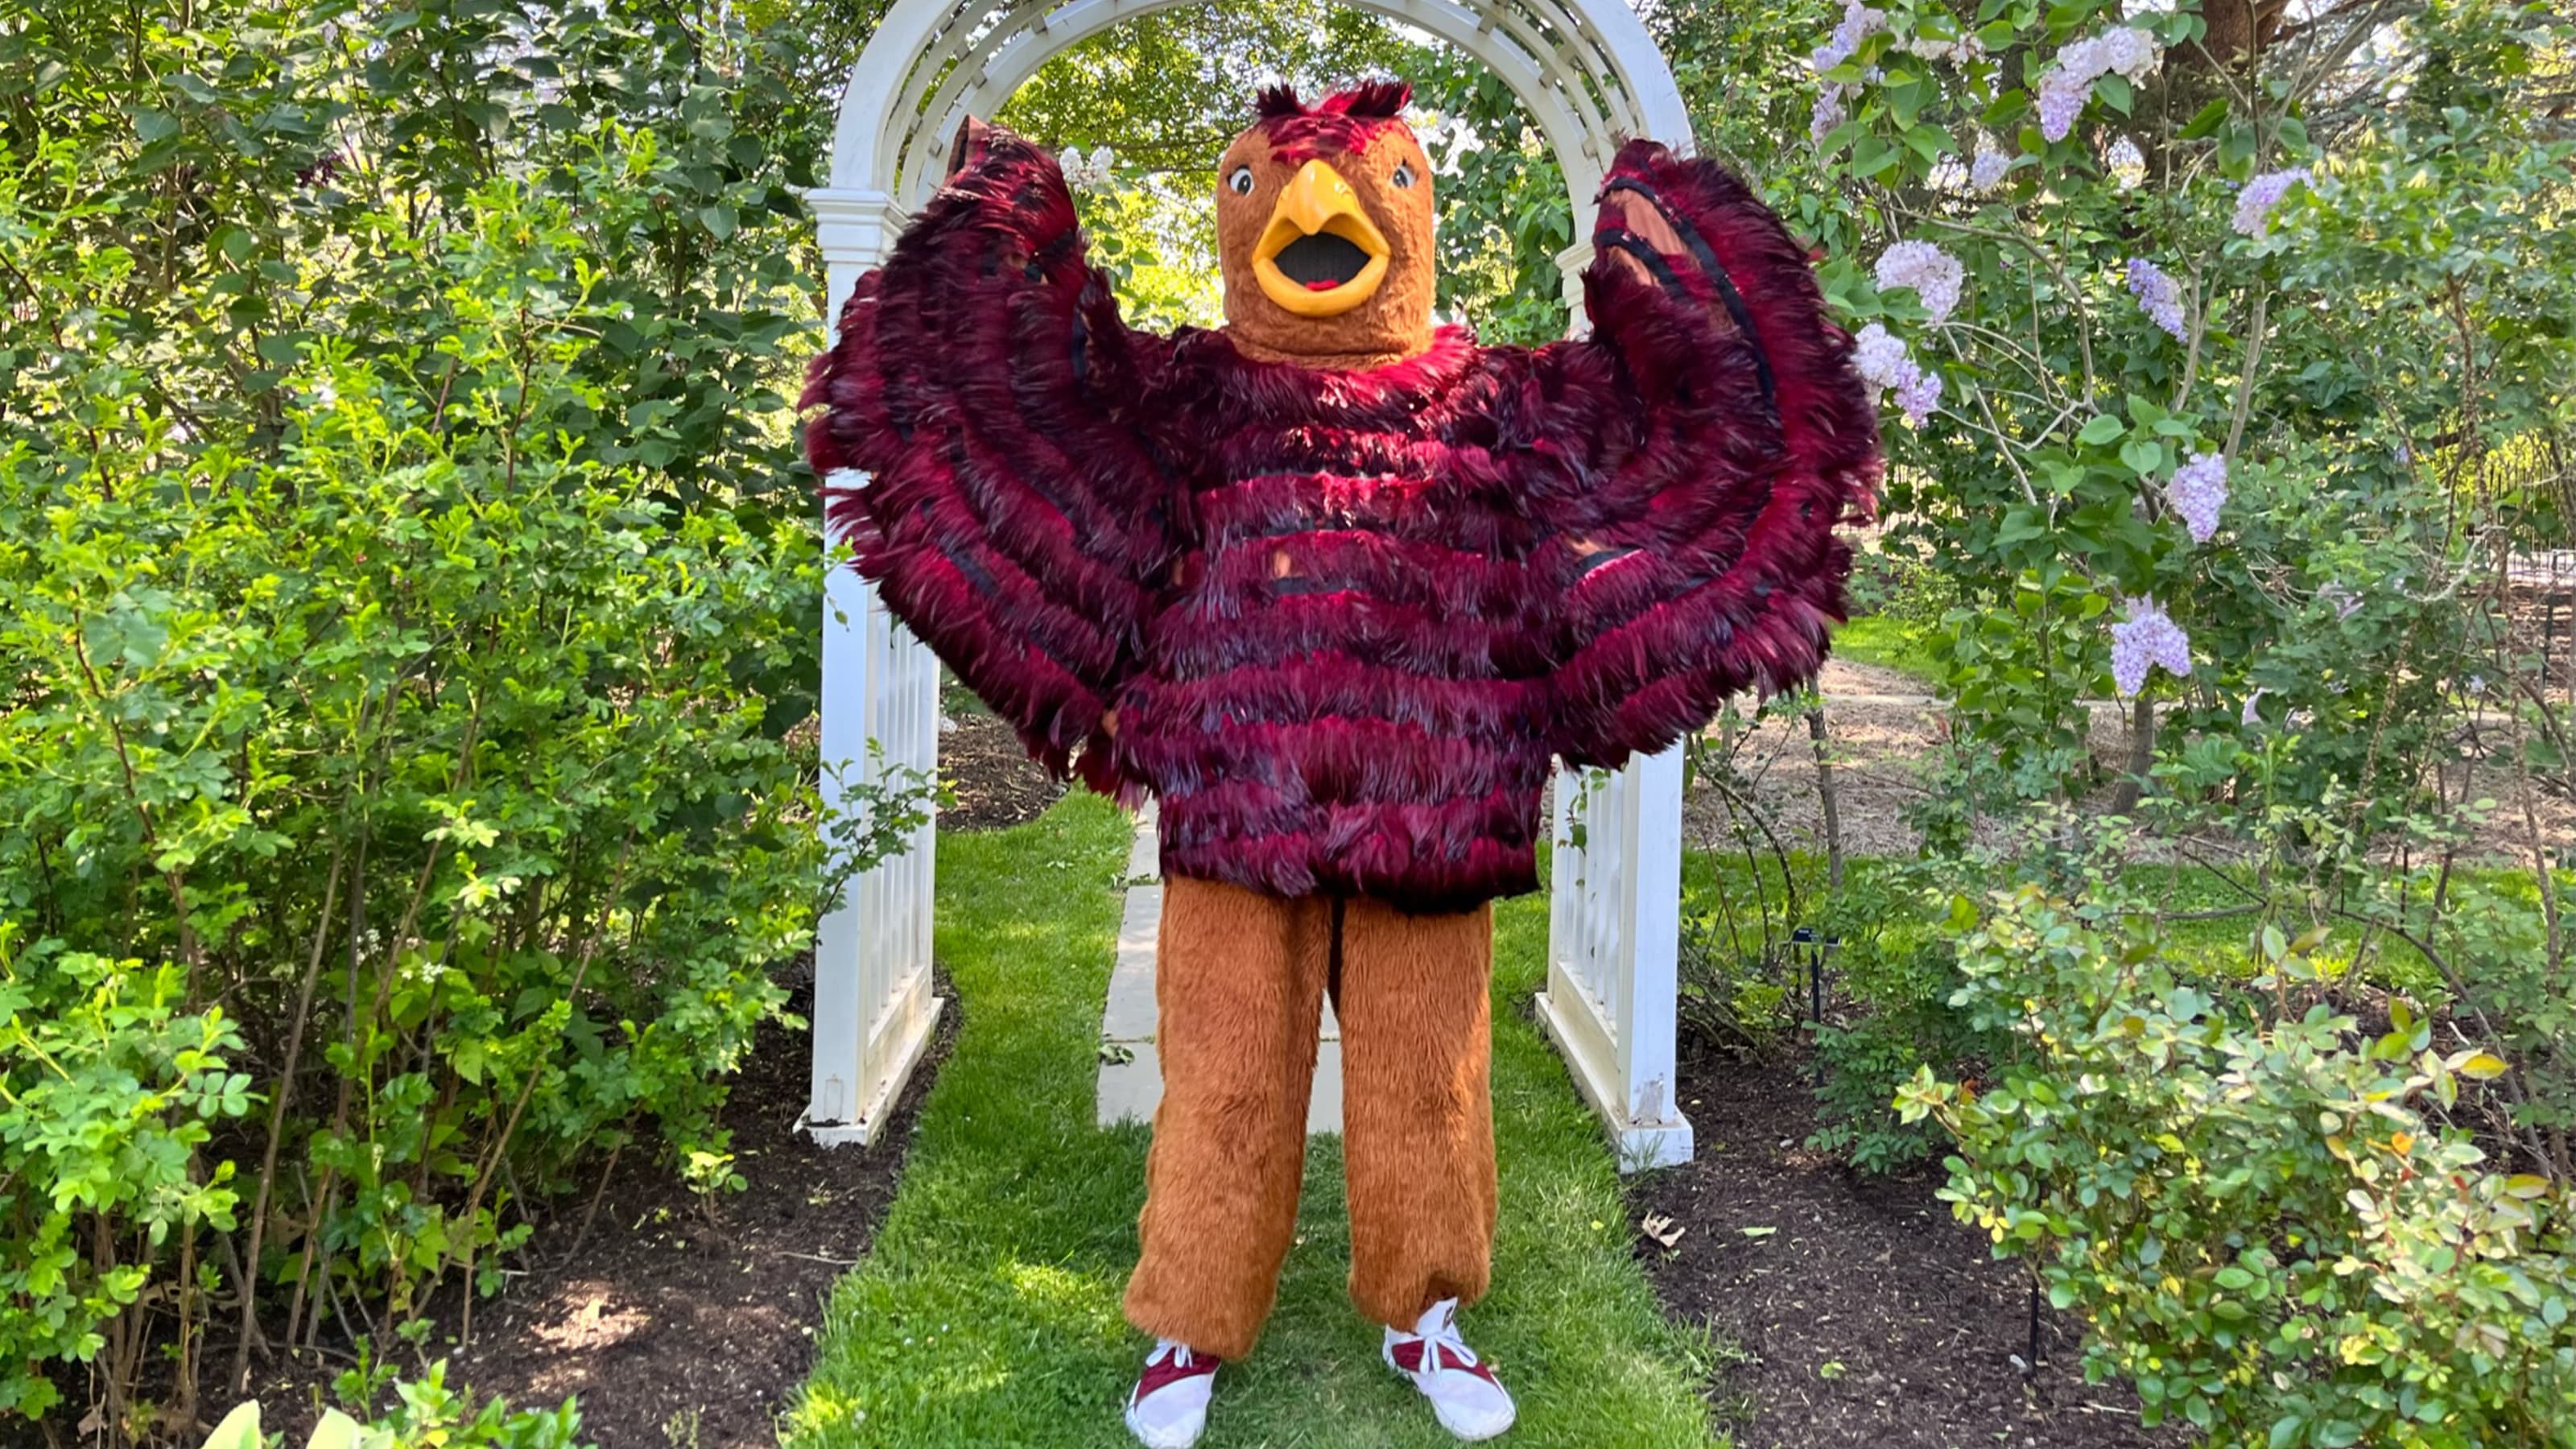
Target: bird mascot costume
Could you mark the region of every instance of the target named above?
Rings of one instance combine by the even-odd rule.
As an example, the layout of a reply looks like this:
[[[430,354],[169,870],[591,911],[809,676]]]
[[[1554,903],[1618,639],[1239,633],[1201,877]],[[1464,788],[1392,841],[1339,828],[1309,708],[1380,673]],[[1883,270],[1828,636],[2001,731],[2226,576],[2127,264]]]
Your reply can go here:
[[[1226,325],[1163,336],[1130,330],[1086,249],[1058,164],[1021,138],[971,120],[958,136],[947,181],[878,269],[860,280],[808,385],[812,465],[866,481],[826,490],[828,519],[887,605],[1054,770],[1125,798],[1157,797],[1165,897],[1156,957],[1161,1096],[1126,1317],[1156,1341],[1126,1411],[1145,1444],[1187,1446],[1204,1427],[1216,1367],[1253,1349],[1293,1232],[1321,1000],[1330,992],[1342,1028],[1351,1297],[1452,1434],[1480,1440],[1510,1427],[1513,1401],[1460,1335],[1455,1312],[1486,1292],[1498,1194],[1488,1075],[1492,898],[1533,890],[1551,761],[1610,768],[1699,730],[1734,692],[1792,688],[1820,667],[1850,559],[1833,526],[1868,510],[1879,462],[1874,412],[1798,244],[1734,174],[1640,139],[1619,150],[1604,186],[1583,288],[1589,335],[1534,348],[1478,345],[1463,327],[1435,325],[1433,168],[1401,114],[1409,89],[1376,81],[1310,105],[1275,87],[1215,170]]]

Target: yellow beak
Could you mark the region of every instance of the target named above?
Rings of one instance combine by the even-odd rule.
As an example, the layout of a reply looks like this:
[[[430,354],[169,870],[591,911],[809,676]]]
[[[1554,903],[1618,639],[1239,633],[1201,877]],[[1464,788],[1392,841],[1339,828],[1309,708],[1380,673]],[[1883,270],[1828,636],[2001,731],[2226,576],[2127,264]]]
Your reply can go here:
[[[1253,272],[1266,297],[1295,316],[1329,317],[1359,306],[1375,293],[1388,271],[1390,248],[1380,230],[1370,221],[1348,181],[1322,160],[1308,160],[1282,191],[1253,255]],[[1335,236],[1357,247],[1367,260],[1357,273],[1339,282],[1304,283],[1287,275],[1276,262],[1281,253],[1299,241],[1316,236]]]

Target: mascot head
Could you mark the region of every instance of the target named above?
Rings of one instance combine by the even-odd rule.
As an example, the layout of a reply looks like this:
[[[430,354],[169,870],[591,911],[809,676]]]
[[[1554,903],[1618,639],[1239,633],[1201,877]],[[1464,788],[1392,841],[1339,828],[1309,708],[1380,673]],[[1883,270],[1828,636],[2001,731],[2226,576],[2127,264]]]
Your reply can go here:
[[[1416,355],[1429,347],[1434,284],[1432,168],[1414,133],[1399,116],[1411,96],[1404,83],[1378,80],[1305,105],[1284,85],[1261,92],[1258,121],[1228,146],[1217,171],[1219,239],[1228,334],[1248,356],[1321,365],[1357,365]]]

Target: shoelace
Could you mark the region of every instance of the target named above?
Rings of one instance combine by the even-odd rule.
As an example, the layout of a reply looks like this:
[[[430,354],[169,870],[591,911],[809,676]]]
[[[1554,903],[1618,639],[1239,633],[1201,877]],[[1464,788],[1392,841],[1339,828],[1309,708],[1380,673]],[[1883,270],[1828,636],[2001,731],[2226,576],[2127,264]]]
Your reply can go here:
[[[1426,1376],[1453,1368],[1491,1379],[1490,1370],[1483,1369],[1479,1356],[1465,1344],[1457,1326],[1454,1311],[1444,1316],[1438,1328],[1431,1333],[1412,1335],[1421,1347],[1421,1358],[1414,1373]]]
[[[1202,1360],[1187,1345],[1168,1340],[1159,1340],[1148,1356],[1136,1388],[1131,1396],[1131,1402],[1144,1399],[1176,1383],[1213,1373],[1221,1362],[1212,1358]]]

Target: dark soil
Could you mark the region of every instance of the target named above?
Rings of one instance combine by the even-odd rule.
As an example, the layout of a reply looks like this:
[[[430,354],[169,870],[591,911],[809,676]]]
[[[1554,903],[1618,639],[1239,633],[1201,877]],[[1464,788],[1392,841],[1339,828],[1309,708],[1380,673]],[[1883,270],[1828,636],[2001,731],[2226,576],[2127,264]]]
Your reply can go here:
[[[1065,784],[1050,778],[1029,756],[1010,727],[994,715],[976,708],[957,708],[947,714],[955,728],[943,730],[939,740],[939,772],[953,799],[939,811],[938,822],[942,828],[968,831],[1000,828],[1024,823],[1039,816],[1065,792]]]
[[[1724,1370],[1714,1392],[1742,1449],[1828,1449],[1832,1446],[2061,1446],[2065,1449],[2153,1449],[2186,1443],[2188,1436],[2139,1428],[2136,1401],[2123,1385],[2086,1385],[2078,1367],[2081,1340],[2074,1322],[2043,1311],[2039,1370],[2027,1378],[2014,1359],[2029,1354],[2029,1281],[2018,1264],[1993,1260],[1984,1235],[1958,1223],[1934,1196],[1938,1173],[1871,1178],[1800,1145],[1817,1128],[1810,1083],[1797,1065],[1745,1066],[1713,1055],[1683,1063],[1680,1084],[1698,1147],[1694,1162],[1638,1177],[1628,1192],[1636,1213],[1665,1215],[1686,1232],[1671,1250],[1641,1239],[1641,1254],[1668,1312],[1740,1347],[1745,1361]]]
[[[449,1359],[447,1385],[478,1400],[500,1394],[515,1407],[549,1407],[578,1395],[584,1440],[606,1449],[771,1449],[776,1418],[809,1371],[826,1298],[836,1278],[864,1256],[895,1192],[920,1101],[955,1035],[958,1013],[952,997],[935,1042],[882,1136],[865,1147],[820,1148],[793,1130],[808,1094],[808,1051],[803,1034],[770,1025],[734,1081],[724,1115],[746,1191],[722,1195],[711,1214],[668,1164],[654,1164],[641,1141],[616,1165],[586,1238],[580,1231],[586,1200],[560,1204],[560,1217],[539,1232],[500,1295],[474,1305],[472,1346],[455,1348],[458,1303],[448,1294],[428,1314],[436,1326],[420,1357]],[[343,1361],[319,1367],[280,1365],[255,1386],[275,1430],[300,1444]],[[407,1350],[396,1349],[406,1377],[417,1371]]]

